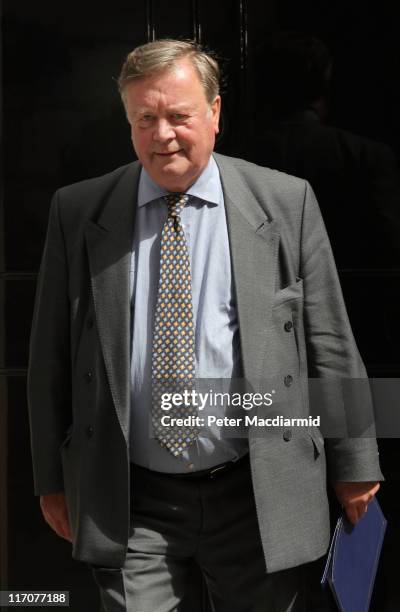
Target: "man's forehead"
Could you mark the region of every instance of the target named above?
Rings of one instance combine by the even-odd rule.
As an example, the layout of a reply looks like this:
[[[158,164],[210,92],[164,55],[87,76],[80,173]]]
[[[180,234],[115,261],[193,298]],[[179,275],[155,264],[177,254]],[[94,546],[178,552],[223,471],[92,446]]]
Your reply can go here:
[[[127,106],[131,112],[135,115],[148,112],[157,112],[159,108],[164,112],[179,112],[181,113],[193,111],[203,104],[199,96],[192,96],[188,97],[183,94],[177,93],[169,95],[164,95],[159,92],[150,89],[144,91],[141,96],[137,97],[136,96],[128,97],[127,102]]]
[[[177,111],[183,111],[192,109],[198,106],[195,100],[190,102],[182,100],[183,101],[175,100],[174,101],[163,103],[162,107],[172,112]],[[149,109],[152,109],[159,106],[156,100],[154,104],[150,98],[147,102],[146,99],[143,103],[139,104],[133,104],[131,105],[134,112],[137,113],[143,112]]]

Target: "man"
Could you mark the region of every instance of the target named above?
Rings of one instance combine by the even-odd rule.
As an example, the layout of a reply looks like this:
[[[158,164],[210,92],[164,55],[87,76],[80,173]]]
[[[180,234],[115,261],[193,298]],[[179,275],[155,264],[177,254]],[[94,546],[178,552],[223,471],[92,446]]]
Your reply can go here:
[[[44,517],[59,535],[73,541],[73,556],[92,565],[106,611],[164,612],[181,609],[189,564],[195,560],[203,571],[215,610],[234,612],[250,610],[303,610],[309,595],[309,564],[325,554],[329,541],[329,519],[326,492],[324,439],[316,428],[266,428],[260,436],[257,426],[248,425],[245,438],[225,436],[218,425],[163,427],[158,384],[179,379],[192,391],[195,379],[245,379],[248,388],[275,391],[278,408],[308,415],[307,376],[363,378],[365,373],[350,330],[329,245],[313,193],[305,181],[212,153],[220,115],[217,62],[193,43],[163,40],[138,47],[126,59],[119,81],[138,161],[104,176],[61,189],[54,197],[38,286],[30,353],[29,398],[36,493],[40,495]],[[354,523],[362,516],[381,479],[374,439],[326,439],[329,473],[339,499]],[[196,415],[193,399],[180,408],[182,417]],[[268,416],[269,406],[258,406],[257,416]],[[307,610],[322,609],[321,603],[307,604]],[[274,380],[274,390],[264,388],[267,380]]]

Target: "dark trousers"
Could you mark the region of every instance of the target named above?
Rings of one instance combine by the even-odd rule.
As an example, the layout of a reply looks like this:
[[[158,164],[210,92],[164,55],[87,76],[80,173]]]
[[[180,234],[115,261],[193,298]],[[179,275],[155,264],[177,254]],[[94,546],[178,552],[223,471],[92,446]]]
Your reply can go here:
[[[322,612],[333,609],[318,586],[322,568],[320,561],[290,569],[268,574],[261,546],[250,473],[249,459],[245,458],[239,461],[235,467],[212,478],[179,478],[133,467],[134,497],[132,504],[132,523],[125,565],[120,569],[93,567],[94,577],[99,586],[104,612],[179,612],[189,585],[187,578],[193,560],[198,564],[206,580],[214,612]]]

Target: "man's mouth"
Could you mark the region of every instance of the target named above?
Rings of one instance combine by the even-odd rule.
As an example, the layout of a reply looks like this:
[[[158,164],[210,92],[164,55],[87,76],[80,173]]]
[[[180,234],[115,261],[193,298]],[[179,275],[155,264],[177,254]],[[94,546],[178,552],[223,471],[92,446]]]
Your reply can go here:
[[[164,157],[169,157],[180,152],[182,150],[180,149],[178,150],[177,150],[169,152],[155,152],[155,156],[156,155]]]

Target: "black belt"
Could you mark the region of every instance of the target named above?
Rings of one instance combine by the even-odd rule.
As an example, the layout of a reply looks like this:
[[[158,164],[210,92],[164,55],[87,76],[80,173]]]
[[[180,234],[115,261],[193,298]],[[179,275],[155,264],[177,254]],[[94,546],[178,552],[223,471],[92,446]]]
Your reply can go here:
[[[173,479],[188,480],[214,479],[230,471],[237,466],[245,463],[249,458],[248,453],[234,461],[229,461],[225,463],[209,468],[192,472],[176,473],[165,473],[147,469],[140,466],[134,465],[134,469],[138,468],[141,470],[151,471],[153,474],[173,478]]]

